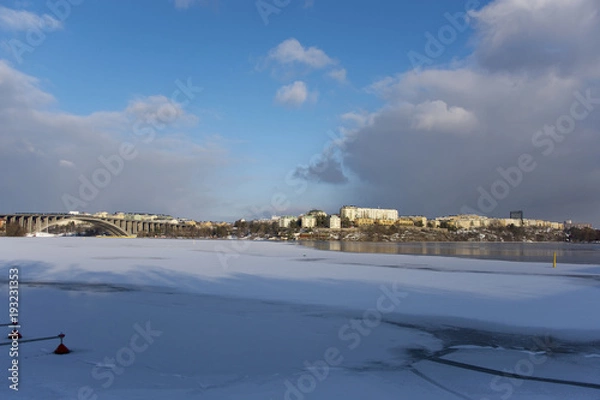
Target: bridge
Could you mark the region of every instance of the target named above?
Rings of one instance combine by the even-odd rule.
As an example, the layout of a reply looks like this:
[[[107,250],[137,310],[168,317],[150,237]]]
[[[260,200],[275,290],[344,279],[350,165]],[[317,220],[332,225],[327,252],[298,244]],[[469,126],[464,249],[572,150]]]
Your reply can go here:
[[[184,224],[165,221],[142,220],[111,217],[100,217],[84,214],[47,214],[22,213],[18,214],[0,214],[0,220],[3,219],[9,224],[15,223],[19,225],[29,233],[37,233],[46,231],[49,227],[74,221],[87,222],[115,236],[136,236],[142,232],[148,234],[159,234],[168,231],[176,231],[190,226]]]

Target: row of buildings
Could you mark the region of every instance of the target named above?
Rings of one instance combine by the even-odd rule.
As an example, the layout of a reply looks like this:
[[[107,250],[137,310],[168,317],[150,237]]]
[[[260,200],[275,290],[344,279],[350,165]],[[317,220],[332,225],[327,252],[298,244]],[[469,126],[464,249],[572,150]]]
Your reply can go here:
[[[419,227],[469,229],[516,226],[528,227],[547,228],[559,230],[573,228],[591,228],[591,224],[577,224],[567,220],[564,223],[533,219],[501,218],[492,218],[476,215],[457,215],[441,217],[429,220],[423,216],[400,216],[397,209],[365,208],[350,205],[341,207],[339,214],[329,215],[321,210],[312,210],[305,214],[298,216],[273,217],[281,228],[287,228],[292,224],[300,221],[301,228],[317,228],[319,218],[326,221],[326,226],[332,229],[341,229],[343,220],[347,220],[354,226],[385,225],[414,226]],[[112,214],[105,212],[100,212],[92,215],[97,217],[131,219],[142,221],[160,221],[178,224],[184,223],[190,225],[200,227],[212,227],[226,223],[206,222],[198,222],[186,219],[176,218],[162,214],[148,214],[142,213],[136,214],[119,212]]]
[[[353,226],[384,225],[389,225],[426,226],[427,218],[421,216],[399,217],[398,211],[393,209],[369,208],[364,208],[353,206],[343,206],[340,210],[339,214],[328,215],[324,211],[318,210],[312,210],[305,214],[298,216],[289,216],[273,217],[272,219],[277,221],[280,228],[287,228],[299,222],[302,228],[313,228],[318,226],[319,219],[325,220],[326,226],[332,229],[338,229],[342,228],[342,221],[347,221]]]
[[[462,229],[487,228],[497,227],[501,228],[513,225],[517,227],[524,227],[547,228],[558,230],[564,229],[565,223],[533,219],[498,218],[492,218],[476,215],[454,215],[456,216],[439,217],[429,222],[428,226],[436,228],[443,227]]]
[[[440,217],[428,220],[425,216],[400,216],[397,209],[364,208],[353,206],[342,206],[338,214],[330,215],[320,210],[313,210],[299,216],[273,216],[271,221],[276,222],[280,228],[288,228],[292,226],[299,226],[306,229],[320,227],[327,227],[331,229],[339,229],[350,226],[358,227],[374,225],[390,226],[421,227],[456,229],[502,228],[510,226],[544,228],[558,230],[574,228],[592,228],[591,224],[578,224],[571,221],[557,222],[533,219],[514,218],[493,218],[477,215],[456,215]],[[128,213],[119,212],[115,213],[101,212],[93,214],[81,213],[100,218],[121,219],[158,222],[188,225],[199,228],[212,228],[229,224],[225,222],[200,222],[178,218],[162,214]],[[0,218],[0,230],[4,229],[5,221]],[[79,212],[70,212],[69,214],[79,215]]]
[[[92,214],[82,213],[83,214],[100,218],[121,219],[148,222],[160,222],[180,225],[183,224],[200,228],[210,228],[223,225],[229,225],[225,222],[202,221],[198,221],[182,218],[175,218],[169,215],[163,214],[135,213],[126,213],[122,212],[110,213],[104,211]],[[79,215],[79,212],[70,212],[69,214]]]
[[[510,226],[545,228],[559,230],[572,227],[589,227],[589,224],[574,224],[570,221],[562,222],[556,222],[533,219],[511,218],[493,218],[476,215],[456,215],[440,217],[428,220],[425,216],[400,216],[397,209],[364,208],[353,206],[343,206],[338,215],[328,215],[320,210],[312,210],[305,214],[298,216],[289,216],[273,217],[273,220],[277,221],[280,228],[287,228],[299,222],[302,228],[312,228],[317,227],[319,219],[326,221],[326,226],[332,229],[340,229],[344,220],[357,227],[373,225],[392,226],[390,225],[455,229],[501,228]]]

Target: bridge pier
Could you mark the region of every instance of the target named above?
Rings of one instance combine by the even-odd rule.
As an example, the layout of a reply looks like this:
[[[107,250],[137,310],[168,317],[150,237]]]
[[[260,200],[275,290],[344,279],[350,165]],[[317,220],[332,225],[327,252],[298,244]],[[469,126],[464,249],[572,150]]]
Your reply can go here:
[[[17,216],[16,219],[17,224],[23,228],[26,229],[26,227],[25,222],[26,222],[24,217],[22,216]]]
[[[48,220],[48,225],[46,226],[56,223],[57,219],[56,217],[49,217]]]

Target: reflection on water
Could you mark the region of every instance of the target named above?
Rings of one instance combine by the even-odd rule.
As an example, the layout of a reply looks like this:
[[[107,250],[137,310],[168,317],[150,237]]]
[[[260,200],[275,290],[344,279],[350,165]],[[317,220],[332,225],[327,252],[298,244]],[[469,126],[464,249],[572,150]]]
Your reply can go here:
[[[538,262],[552,262],[553,254],[557,253],[558,262],[580,264],[600,264],[600,244],[574,244],[558,242],[536,243],[444,242],[387,243],[375,242],[327,241],[301,241],[302,245],[322,250],[353,252],[400,254],[450,256],[515,261]]]

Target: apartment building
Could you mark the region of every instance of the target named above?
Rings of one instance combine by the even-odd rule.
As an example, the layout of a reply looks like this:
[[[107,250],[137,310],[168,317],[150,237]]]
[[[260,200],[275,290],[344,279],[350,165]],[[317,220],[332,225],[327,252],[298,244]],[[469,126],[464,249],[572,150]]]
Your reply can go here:
[[[328,225],[330,229],[341,229],[341,219],[339,216],[335,215],[331,215],[328,219]]]
[[[316,227],[317,223],[317,217],[313,215],[305,215],[301,217],[301,227],[304,228],[312,228]]]
[[[393,209],[366,208],[362,208],[354,206],[343,206],[340,210],[340,215],[342,219],[347,218],[351,221],[355,221],[358,219],[383,220],[394,220],[394,221],[398,219],[398,211]]]
[[[289,228],[290,226],[291,225],[297,221],[297,217],[293,216],[282,216],[278,221],[278,226],[281,228]]]

